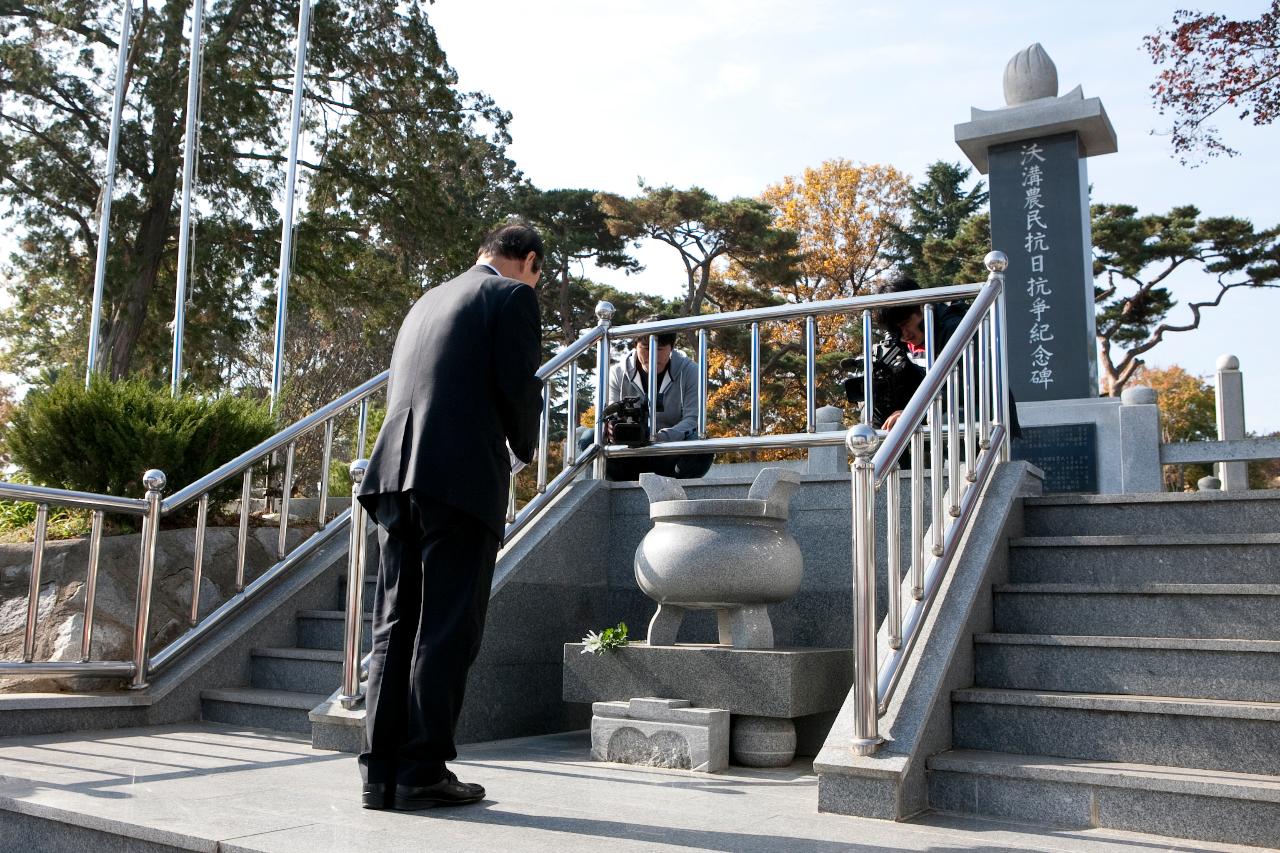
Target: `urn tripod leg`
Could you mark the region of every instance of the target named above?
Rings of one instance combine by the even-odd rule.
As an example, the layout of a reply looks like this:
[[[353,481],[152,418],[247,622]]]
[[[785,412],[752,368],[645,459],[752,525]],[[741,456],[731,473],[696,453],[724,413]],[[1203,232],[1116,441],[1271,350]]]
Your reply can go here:
[[[685,608],[667,604],[659,604],[657,609],[649,624],[647,642],[649,646],[671,646],[676,644],[677,637],[686,611]]]
[[[725,608],[717,610],[717,619],[720,645],[731,645],[736,648],[759,649],[775,647],[771,622],[766,605],[747,605],[735,608]]]

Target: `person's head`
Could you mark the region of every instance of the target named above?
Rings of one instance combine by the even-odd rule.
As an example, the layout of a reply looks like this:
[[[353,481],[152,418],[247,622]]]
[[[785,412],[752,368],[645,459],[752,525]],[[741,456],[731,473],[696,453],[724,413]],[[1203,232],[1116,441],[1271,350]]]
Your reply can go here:
[[[522,222],[511,222],[498,227],[487,234],[479,247],[477,262],[489,264],[505,277],[520,281],[535,287],[543,264],[545,248],[542,238],[534,228]]]
[[[656,352],[657,370],[660,375],[669,364],[677,337],[676,332],[659,334],[655,337],[657,346]],[[639,368],[647,373],[649,358],[649,335],[639,335],[635,340],[635,349]],[[653,322],[669,318],[658,315],[644,318],[641,322]]]
[[[877,309],[875,316],[877,323],[896,336],[900,341],[919,347],[924,345],[923,314],[920,305],[902,305]],[[921,290],[920,285],[913,279],[901,273],[882,284],[876,289],[876,293],[901,293]]]

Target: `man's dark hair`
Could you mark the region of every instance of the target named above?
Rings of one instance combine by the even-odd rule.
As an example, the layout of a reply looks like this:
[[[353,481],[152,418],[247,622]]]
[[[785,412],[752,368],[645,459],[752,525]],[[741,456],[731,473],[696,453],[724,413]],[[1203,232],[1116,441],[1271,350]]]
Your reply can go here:
[[[876,323],[896,335],[902,323],[908,320],[914,313],[922,312],[922,308],[919,304],[894,306],[877,309],[874,313]],[[878,286],[876,290],[876,294],[899,293],[921,290],[920,286],[913,278],[901,273],[892,277]]]
[[[670,346],[674,347],[678,336],[677,332],[669,332],[667,333],[660,333],[656,337],[658,347],[666,346]],[[642,318],[639,322],[644,323],[656,322],[671,319],[670,315],[656,314]],[[641,334],[636,339],[637,344],[642,339],[647,339],[648,335]]]
[[[523,261],[532,250],[536,257],[535,272],[541,268],[544,258],[545,247],[542,238],[534,228],[524,222],[510,222],[494,229],[487,234],[479,247],[478,254]]]

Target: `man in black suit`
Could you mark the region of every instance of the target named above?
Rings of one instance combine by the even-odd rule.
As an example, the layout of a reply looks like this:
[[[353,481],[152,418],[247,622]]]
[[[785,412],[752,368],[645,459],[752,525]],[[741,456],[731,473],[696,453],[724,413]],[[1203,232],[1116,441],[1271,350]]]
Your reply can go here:
[[[524,224],[508,224],[490,233],[481,245],[476,265],[459,277],[429,290],[410,310],[397,336],[390,369],[387,413],[358,496],[378,524],[380,562],[373,610],[373,641],[366,704],[367,751],[360,755],[364,807],[408,810],[481,801],[483,787],[459,782],[444,763],[457,757],[453,739],[469,668],[479,651],[497,551],[503,535],[512,455],[527,463],[534,457],[541,406],[541,383],[534,377],[540,361],[541,328],[535,291],[545,249],[538,233]]]

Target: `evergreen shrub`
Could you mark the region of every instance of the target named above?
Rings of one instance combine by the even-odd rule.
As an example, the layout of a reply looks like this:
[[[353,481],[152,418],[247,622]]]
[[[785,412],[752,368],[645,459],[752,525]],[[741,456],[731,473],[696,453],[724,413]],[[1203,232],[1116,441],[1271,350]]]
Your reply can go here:
[[[275,431],[274,419],[263,402],[228,395],[215,399],[192,396],[172,397],[169,390],[139,379],[116,381],[96,377],[89,388],[70,376],[48,388],[30,392],[15,411],[4,438],[12,459],[36,484],[120,496],[142,497],[145,491],[140,478],[150,468],[162,469],[167,477],[166,494],[181,488],[271,436]]]

